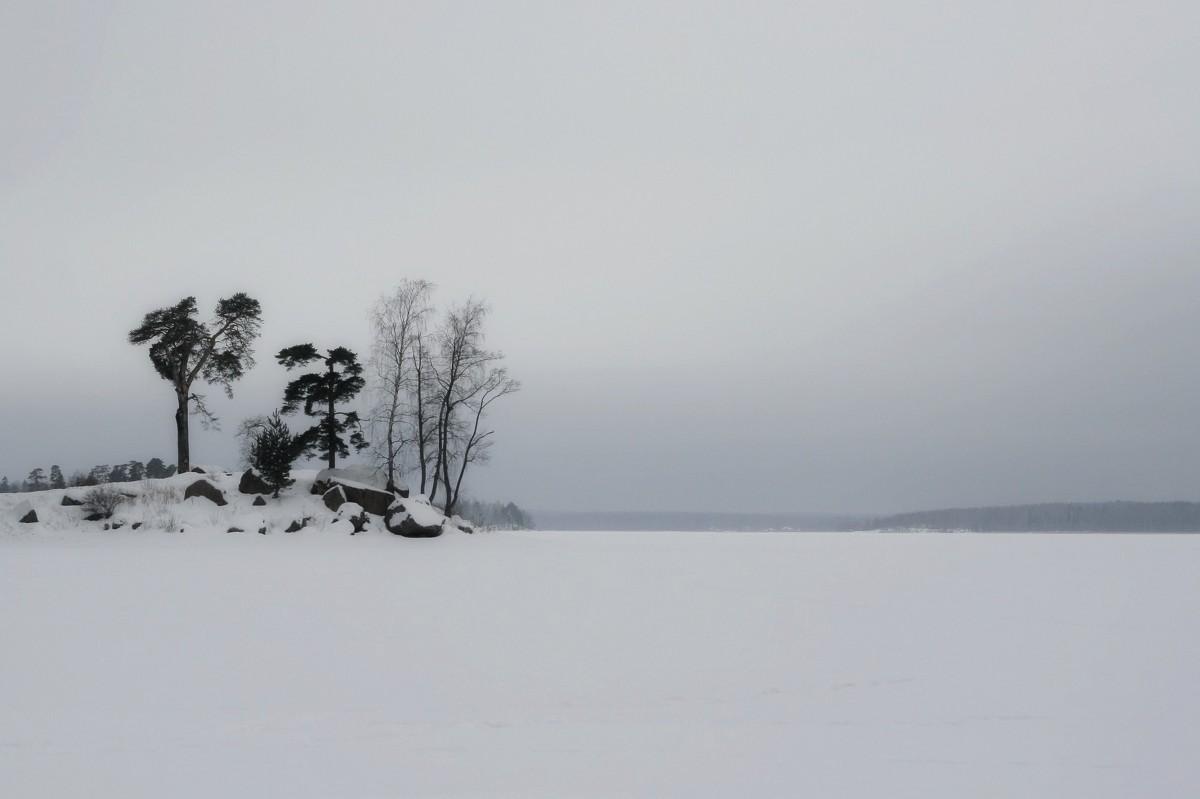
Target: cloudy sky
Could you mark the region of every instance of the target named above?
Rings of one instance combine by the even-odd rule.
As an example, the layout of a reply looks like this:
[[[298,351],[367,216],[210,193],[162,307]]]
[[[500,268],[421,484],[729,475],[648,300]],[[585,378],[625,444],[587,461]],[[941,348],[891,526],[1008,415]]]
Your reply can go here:
[[[0,10],[0,474],[21,478],[34,466],[74,469],[156,455],[174,460],[172,389],[124,337],[146,312],[194,294],[207,313],[220,297],[246,290],[265,307],[258,366],[227,400],[211,392],[227,433],[193,433],[194,462],[236,464],[235,422],[278,405],[286,376],[270,355],[291,343],[367,348],[366,308],[403,277],[433,280],[444,302],[480,295],[494,306],[488,336],[525,388],[496,413],[495,462],[472,477],[472,494],[547,509],[892,511],[941,506],[1064,500],[1195,498],[1200,492],[1200,8],[1193,2],[685,2],[67,2],[10,0]]]

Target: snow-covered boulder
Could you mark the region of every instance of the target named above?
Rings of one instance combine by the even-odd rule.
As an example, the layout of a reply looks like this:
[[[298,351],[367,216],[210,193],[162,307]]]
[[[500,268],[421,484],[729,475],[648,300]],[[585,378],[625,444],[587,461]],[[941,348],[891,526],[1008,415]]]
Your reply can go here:
[[[411,538],[428,538],[440,536],[444,530],[445,517],[433,507],[417,498],[411,498],[395,502],[388,510],[384,518],[385,526],[393,534]]]
[[[326,469],[318,473],[312,487],[312,493],[323,496],[326,506],[335,511],[342,501],[357,503],[369,513],[379,516],[385,515],[396,498],[392,493],[373,485],[355,480],[348,475],[353,474],[350,470]],[[336,488],[340,488],[340,493],[328,494]]]
[[[207,480],[202,478],[197,480],[189,485],[183,494],[185,499],[199,496],[207,498],[219,506],[225,506],[227,502],[221,490]]]

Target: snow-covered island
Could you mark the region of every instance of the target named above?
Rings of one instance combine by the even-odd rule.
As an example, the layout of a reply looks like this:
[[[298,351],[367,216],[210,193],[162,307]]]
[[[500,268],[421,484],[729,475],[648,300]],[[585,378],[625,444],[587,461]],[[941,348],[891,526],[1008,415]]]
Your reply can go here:
[[[406,490],[394,494],[385,490],[372,469],[359,467],[317,470],[293,470],[294,485],[275,495],[253,470],[228,471],[218,466],[198,466],[192,471],[168,478],[0,495],[0,532],[15,534],[112,531],[207,532],[295,533],[306,528],[331,535],[382,532],[413,538],[434,538],[449,530],[472,533],[476,526],[461,517],[447,518],[422,495],[410,496]]]

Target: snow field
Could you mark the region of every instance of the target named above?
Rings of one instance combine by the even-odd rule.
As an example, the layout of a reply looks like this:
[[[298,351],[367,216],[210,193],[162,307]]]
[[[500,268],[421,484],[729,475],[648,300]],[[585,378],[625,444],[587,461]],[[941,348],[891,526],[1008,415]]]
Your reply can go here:
[[[1109,797],[1198,795],[1200,781],[1191,758],[1200,745],[1200,700],[1194,687],[1200,655],[1199,537],[1116,536],[641,533],[456,533],[420,541],[371,532],[351,537],[329,528],[263,536],[212,529],[179,534],[120,531],[24,530],[0,537],[0,792],[4,796],[221,797],[612,797]]]

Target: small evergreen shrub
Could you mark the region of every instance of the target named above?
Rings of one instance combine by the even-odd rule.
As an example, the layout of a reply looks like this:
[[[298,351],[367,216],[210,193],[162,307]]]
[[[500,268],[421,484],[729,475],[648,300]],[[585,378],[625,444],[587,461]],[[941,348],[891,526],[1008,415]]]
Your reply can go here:
[[[273,491],[273,496],[278,497],[281,490],[291,486],[295,481],[290,477],[292,463],[298,455],[296,442],[287,425],[276,410],[253,434],[250,450],[251,464]]]

